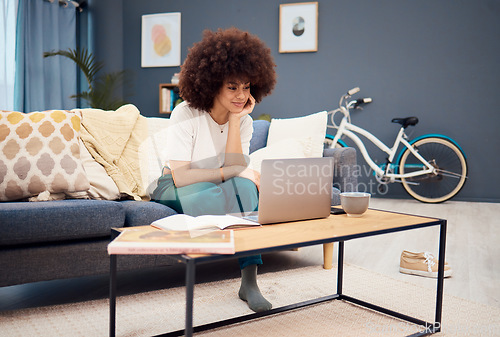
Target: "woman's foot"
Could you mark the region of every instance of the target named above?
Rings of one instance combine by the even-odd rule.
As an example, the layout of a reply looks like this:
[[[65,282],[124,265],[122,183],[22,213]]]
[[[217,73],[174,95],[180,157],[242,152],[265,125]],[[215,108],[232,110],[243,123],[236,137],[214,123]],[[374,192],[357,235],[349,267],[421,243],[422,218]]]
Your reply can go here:
[[[261,293],[258,287],[257,282],[257,265],[250,265],[241,270],[242,275],[241,286],[239,292],[239,298],[247,302],[250,309],[256,312],[260,312],[272,309],[272,304],[265,299]]]

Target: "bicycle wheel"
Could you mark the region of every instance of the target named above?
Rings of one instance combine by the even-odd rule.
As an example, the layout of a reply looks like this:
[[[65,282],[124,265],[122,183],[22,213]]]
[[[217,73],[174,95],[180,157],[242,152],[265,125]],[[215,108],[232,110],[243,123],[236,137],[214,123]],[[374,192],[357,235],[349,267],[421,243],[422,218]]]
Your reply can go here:
[[[467,165],[465,156],[459,147],[452,142],[446,139],[437,137],[427,137],[417,141],[412,145],[422,157],[426,159],[430,164],[436,168],[436,173],[434,173],[407,178],[402,178],[402,183],[405,190],[414,198],[422,202],[429,203],[439,203],[448,200],[456,195],[464,185],[467,177]],[[424,167],[421,161],[414,156],[409,149],[406,149],[401,158],[399,165],[399,170],[401,174],[409,173],[420,170]]]
[[[334,138],[334,136],[328,134],[325,136],[324,145],[324,149],[330,148]],[[347,144],[342,140],[340,138],[335,146],[335,148],[340,148],[347,147]]]

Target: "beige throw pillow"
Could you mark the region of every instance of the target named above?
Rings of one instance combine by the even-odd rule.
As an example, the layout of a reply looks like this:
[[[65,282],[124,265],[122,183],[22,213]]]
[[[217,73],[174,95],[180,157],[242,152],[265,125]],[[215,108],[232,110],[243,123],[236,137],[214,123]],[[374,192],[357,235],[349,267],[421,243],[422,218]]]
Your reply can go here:
[[[46,191],[53,193],[61,193],[83,191],[89,190],[90,185],[80,160],[80,149],[78,141],[81,119],[79,114],[61,110],[52,110],[48,111],[25,113],[10,111],[0,111],[0,201],[7,201],[16,200],[34,196]]]

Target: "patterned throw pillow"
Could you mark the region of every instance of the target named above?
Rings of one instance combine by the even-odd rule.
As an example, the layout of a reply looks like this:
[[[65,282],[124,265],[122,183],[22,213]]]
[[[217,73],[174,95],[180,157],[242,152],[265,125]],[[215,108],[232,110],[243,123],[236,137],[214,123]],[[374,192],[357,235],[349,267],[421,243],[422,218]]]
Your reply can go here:
[[[81,118],[79,114],[67,111],[56,110],[26,113],[11,111],[0,111],[0,201],[16,200],[36,195],[42,192],[47,191],[54,193],[85,191],[89,189],[89,182],[80,160],[80,151],[78,142]]]

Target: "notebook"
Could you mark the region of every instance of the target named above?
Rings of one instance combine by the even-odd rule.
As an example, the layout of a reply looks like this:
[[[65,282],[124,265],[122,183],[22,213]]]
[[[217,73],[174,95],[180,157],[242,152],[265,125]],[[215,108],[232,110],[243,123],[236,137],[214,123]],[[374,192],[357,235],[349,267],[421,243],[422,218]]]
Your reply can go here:
[[[258,211],[243,217],[261,224],[269,224],[329,217],[330,213],[333,178],[333,158],[302,158],[298,159],[270,159],[262,161]]]

